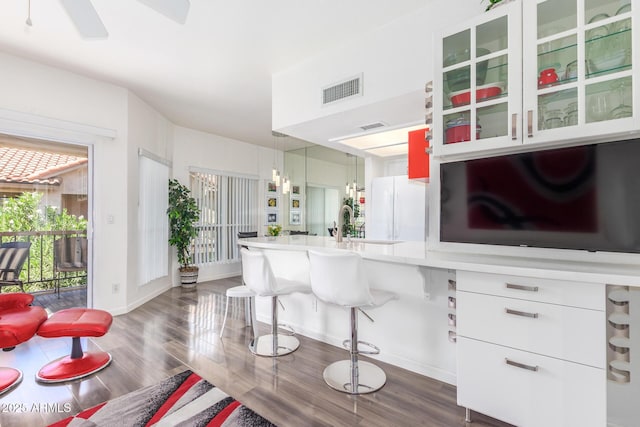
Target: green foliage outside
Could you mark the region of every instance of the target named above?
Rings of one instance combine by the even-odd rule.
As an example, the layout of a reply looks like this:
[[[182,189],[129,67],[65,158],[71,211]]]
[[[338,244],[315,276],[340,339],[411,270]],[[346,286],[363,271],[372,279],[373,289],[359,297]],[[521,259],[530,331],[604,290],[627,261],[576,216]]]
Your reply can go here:
[[[352,237],[357,235],[356,231],[355,220],[359,217],[360,213],[360,205],[356,203],[354,208],[354,198],[350,197],[348,198],[343,198],[342,206],[347,205],[353,209],[354,215],[354,224],[350,224],[350,213],[346,210],[343,211],[343,220],[342,233],[343,237],[346,237],[348,232]]]
[[[88,221],[83,217],[68,214],[65,209],[60,214],[55,207],[49,206],[42,208],[40,204],[43,194],[35,192],[25,192],[18,197],[5,200],[0,207],[0,232],[40,232],[47,231],[80,230],[86,231]],[[31,241],[30,256],[21,273],[21,278],[25,283],[25,289],[28,293],[54,288],[53,275],[53,239],[60,236],[50,235],[37,236],[31,235],[29,236],[18,236],[17,241]],[[86,277],[75,279],[65,279],[60,286],[72,286],[86,283]],[[27,280],[44,282],[26,284]],[[7,241],[6,236],[2,241]],[[14,290],[19,291],[18,286]]]

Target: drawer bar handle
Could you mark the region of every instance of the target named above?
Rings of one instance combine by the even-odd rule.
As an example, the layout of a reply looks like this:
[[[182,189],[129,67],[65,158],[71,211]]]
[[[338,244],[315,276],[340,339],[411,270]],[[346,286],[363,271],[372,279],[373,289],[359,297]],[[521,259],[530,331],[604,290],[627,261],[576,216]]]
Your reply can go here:
[[[515,310],[507,308],[505,308],[505,312],[508,314],[532,318],[538,318],[538,313],[532,313]]]
[[[537,365],[535,366],[525,364],[518,362],[516,362],[507,358],[505,358],[505,363],[512,366],[532,371],[537,372],[539,368]]]
[[[514,284],[510,283],[506,283],[506,288],[510,289],[527,291],[534,292],[538,292],[539,290],[538,286],[530,286]]]

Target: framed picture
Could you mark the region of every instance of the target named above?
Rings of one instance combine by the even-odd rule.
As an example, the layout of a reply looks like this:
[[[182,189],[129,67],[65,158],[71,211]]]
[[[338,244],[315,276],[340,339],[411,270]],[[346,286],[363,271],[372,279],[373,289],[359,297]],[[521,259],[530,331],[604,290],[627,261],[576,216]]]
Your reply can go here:
[[[277,187],[275,182],[273,181],[268,181],[267,184],[267,193],[276,193],[277,191]]]
[[[298,185],[292,185],[291,193],[297,195],[301,194],[300,193],[300,186]]]
[[[266,225],[274,225],[278,223],[278,213],[276,212],[267,212],[266,215]]]
[[[266,198],[266,208],[269,209],[277,209],[278,207],[278,200],[277,196],[273,195],[268,195]]]
[[[291,209],[300,209],[301,205],[300,204],[300,199],[298,198],[291,198]]]
[[[292,225],[300,225],[301,223],[301,215],[300,211],[290,211],[290,219],[289,223]]]

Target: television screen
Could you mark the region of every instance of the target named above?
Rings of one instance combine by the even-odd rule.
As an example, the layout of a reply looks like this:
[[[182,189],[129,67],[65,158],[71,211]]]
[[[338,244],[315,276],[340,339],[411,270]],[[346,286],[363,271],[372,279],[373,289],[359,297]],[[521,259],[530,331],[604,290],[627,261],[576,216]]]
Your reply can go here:
[[[440,238],[441,242],[454,242],[618,252],[640,252],[640,139],[629,140],[567,148],[546,150],[441,164],[441,193]]]

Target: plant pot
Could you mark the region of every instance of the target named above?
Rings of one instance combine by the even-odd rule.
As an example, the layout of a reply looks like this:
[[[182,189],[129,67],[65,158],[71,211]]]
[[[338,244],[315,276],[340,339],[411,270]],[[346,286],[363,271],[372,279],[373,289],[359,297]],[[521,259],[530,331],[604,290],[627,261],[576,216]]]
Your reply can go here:
[[[180,280],[181,286],[184,288],[191,288],[196,287],[199,270],[198,266],[186,266],[188,267],[179,268]]]

